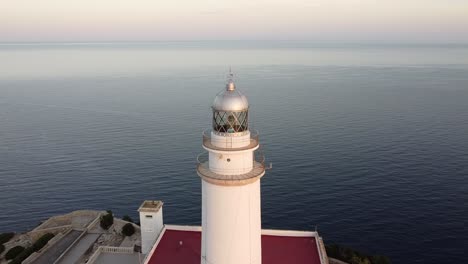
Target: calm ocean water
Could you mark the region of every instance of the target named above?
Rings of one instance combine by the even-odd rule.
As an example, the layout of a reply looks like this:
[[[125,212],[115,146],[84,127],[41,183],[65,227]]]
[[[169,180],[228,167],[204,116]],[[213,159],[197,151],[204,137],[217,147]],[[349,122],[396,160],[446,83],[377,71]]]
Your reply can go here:
[[[406,46],[312,45],[305,43],[224,43],[205,43],[21,45],[0,45],[0,231],[26,231],[50,216],[79,209],[111,209],[118,215],[128,214],[137,219],[136,210],[143,199],[162,199],[165,203],[165,223],[200,225],[200,180],[195,171],[196,155],[201,152],[201,132],[210,126],[210,105],[216,93],[223,89],[226,74],[230,65],[236,74],[237,86],[247,94],[251,103],[251,126],[260,131],[264,154],[274,167],[262,180],[262,219],[264,228],[312,230],[317,228],[327,243],[335,242],[368,252],[390,256],[394,263],[465,263],[468,210],[468,46]]]

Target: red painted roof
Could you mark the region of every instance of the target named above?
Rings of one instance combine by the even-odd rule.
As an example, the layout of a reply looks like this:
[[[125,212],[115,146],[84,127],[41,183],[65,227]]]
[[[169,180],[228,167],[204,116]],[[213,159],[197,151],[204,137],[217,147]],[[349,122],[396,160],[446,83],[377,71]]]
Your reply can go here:
[[[303,264],[320,264],[320,260],[316,242],[314,237],[275,236],[269,235],[262,235],[262,264],[282,264],[286,263]],[[200,264],[201,240],[201,231],[190,231],[168,230],[166,229],[164,234],[148,263],[151,264],[175,264],[179,263],[190,264]],[[182,246],[180,243],[182,240]]]

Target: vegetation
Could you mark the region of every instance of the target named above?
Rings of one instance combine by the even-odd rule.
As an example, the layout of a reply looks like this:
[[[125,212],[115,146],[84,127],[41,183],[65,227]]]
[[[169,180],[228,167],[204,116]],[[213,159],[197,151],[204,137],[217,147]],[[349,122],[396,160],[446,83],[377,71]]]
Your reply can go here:
[[[14,237],[15,233],[11,232],[9,233],[1,233],[0,236],[0,244],[3,244],[7,242],[12,238]]]
[[[5,250],[5,246],[3,244],[7,242],[13,238],[15,234],[16,233],[11,232],[9,233],[1,233],[0,236],[0,254],[2,254]],[[12,252],[11,254],[13,254]]]
[[[391,263],[389,258],[387,256],[375,255],[370,257],[371,261],[372,264],[389,264]]]
[[[100,225],[102,228],[106,230],[110,228],[109,227],[113,225],[113,215],[112,211],[108,210],[106,215],[101,216],[100,219]]]
[[[38,251],[44,247],[48,242],[48,241],[54,237],[54,235],[50,233],[46,233],[37,240],[36,240],[32,246],[32,247],[34,251]]]
[[[13,258],[13,260],[8,264],[19,264],[26,259],[33,253],[40,250],[41,249],[48,243],[48,241],[54,237],[54,235],[50,233],[46,233],[33,243],[33,245],[23,250]]]
[[[125,224],[122,228],[122,234],[126,236],[131,236],[135,233],[135,229],[132,223],[129,223]]]
[[[126,215],[124,215],[122,219],[122,220],[132,223],[134,223],[130,216]]]
[[[5,258],[8,260],[13,259],[19,255],[19,254],[25,250],[25,248],[21,246],[16,246],[12,248],[6,253]]]
[[[351,264],[391,264],[389,258],[385,256],[374,255],[374,256],[370,255],[366,255],[350,248],[345,247],[334,244],[326,245],[326,250],[329,257],[341,260],[347,262]]]
[[[29,247],[24,250],[11,261],[10,260],[9,264],[20,264],[31,255],[34,251],[32,247]]]

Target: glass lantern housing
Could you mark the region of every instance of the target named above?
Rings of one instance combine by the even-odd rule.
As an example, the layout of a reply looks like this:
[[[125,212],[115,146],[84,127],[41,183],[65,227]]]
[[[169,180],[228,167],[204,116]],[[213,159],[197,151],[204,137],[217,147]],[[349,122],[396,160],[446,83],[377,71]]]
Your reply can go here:
[[[248,130],[248,109],[243,111],[225,111],[213,110],[213,129],[215,132],[226,133],[235,133],[242,132]]]

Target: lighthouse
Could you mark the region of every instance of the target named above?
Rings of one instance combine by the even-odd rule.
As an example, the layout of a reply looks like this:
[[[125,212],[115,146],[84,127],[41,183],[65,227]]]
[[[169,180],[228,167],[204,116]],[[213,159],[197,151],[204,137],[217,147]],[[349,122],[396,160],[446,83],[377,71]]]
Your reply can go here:
[[[225,89],[217,94],[212,105],[212,127],[203,133],[203,148],[207,151],[198,156],[197,172],[201,179],[202,187],[202,229],[201,264],[211,264],[215,263],[232,264],[246,263],[255,264],[262,264],[261,227],[261,213],[260,180],[265,173],[264,158],[255,151],[259,148],[258,133],[249,129],[249,104],[247,99],[236,87],[231,74],[230,74]]]
[[[303,264],[329,264],[323,241],[316,231],[302,231],[261,229],[261,206],[260,181],[265,172],[264,158],[260,150],[258,133],[249,126],[249,101],[237,88],[230,73],[225,88],[214,99],[211,107],[212,113],[211,127],[203,132],[202,146],[205,151],[198,156],[197,172],[201,179],[202,195],[202,226],[185,226],[162,224],[162,201],[145,201],[139,209],[140,214],[142,241],[142,251],[145,255],[144,264],[171,264],[175,263],[194,264],[282,264],[286,263]]]
[[[230,73],[225,89],[216,95],[211,107],[212,111],[211,127],[203,132],[202,146],[205,151],[198,156],[197,172],[201,179],[202,195],[202,226],[172,225],[164,223],[162,217],[162,201],[145,200],[140,207],[141,239],[144,264],[171,264],[175,263],[194,264],[280,264],[288,263],[301,264],[329,264],[323,240],[316,231],[301,231],[270,229],[261,229],[261,207],[260,180],[264,176],[266,167],[260,149],[258,133],[249,126],[249,101],[237,88]],[[138,260],[130,263],[142,263],[139,255]]]

